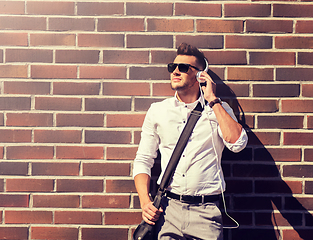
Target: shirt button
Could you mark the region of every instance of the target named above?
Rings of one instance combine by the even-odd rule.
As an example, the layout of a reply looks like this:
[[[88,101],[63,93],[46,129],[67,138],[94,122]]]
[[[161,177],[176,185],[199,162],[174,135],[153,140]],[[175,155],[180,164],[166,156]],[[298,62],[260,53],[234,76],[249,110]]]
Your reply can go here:
[[[183,174],[182,177],[185,177],[185,174]]]

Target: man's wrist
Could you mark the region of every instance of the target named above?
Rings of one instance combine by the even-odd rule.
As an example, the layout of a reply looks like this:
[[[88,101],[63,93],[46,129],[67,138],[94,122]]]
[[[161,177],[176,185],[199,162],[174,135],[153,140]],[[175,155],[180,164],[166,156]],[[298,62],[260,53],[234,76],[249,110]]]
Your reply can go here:
[[[218,103],[221,104],[221,99],[219,98],[215,98],[215,99],[209,102],[209,105],[212,109],[214,105]]]

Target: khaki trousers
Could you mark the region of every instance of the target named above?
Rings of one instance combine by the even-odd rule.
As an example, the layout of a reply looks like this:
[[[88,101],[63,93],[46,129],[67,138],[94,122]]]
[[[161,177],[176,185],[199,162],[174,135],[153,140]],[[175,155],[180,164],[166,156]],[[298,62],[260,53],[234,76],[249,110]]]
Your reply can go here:
[[[162,205],[164,212],[157,223],[157,228],[156,226],[158,240],[173,240],[171,239],[180,240],[197,240],[201,239],[206,240],[223,240],[223,230],[222,217],[221,212],[218,207],[218,202],[213,202],[201,204],[191,204],[183,203],[178,200],[168,198],[164,197],[162,200]]]

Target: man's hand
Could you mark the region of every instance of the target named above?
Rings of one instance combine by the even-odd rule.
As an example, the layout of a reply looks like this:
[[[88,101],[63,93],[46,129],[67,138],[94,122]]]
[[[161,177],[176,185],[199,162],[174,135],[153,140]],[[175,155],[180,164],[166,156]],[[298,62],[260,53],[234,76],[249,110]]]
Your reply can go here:
[[[142,217],[144,221],[151,225],[155,225],[155,223],[159,218],[163,211],[162,208],[158,209],[153,205],[153,202],[152,202],[145,204],[142,209]]]
[[[201,89],[202,89],[204,94],[204,98],[209,102],[210,102],[216,99],[217,98],[215,94],[216,92],[216,84],[212,79],[208,73],[203,71],[202,73],[201,71],[200,80],[202,82],[206,82],[206,86],[202,86]]]

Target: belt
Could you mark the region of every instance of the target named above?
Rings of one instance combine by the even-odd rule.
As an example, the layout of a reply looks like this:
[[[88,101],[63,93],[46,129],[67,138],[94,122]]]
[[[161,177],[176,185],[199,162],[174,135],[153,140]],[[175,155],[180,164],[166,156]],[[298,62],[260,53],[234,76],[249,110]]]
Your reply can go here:
[[[170,198],[178,200],[182,202],[191,204],[202,203],[214,202],[219,200],[221,195],[204,195],[200,196],[184,195],[180,195],[173,193],[167,190],[165,196]]]

